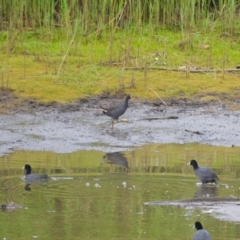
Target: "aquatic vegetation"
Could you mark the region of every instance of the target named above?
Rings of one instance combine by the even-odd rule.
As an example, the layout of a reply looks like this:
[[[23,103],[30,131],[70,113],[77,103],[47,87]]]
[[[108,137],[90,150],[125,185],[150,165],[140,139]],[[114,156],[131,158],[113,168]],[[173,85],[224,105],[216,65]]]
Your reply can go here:
[[[162,98],[191,97],[198,97],[204,101],[209,101],[209,97],[216,102],[225,99],[225,93],[232,99],[236,98],[240,88],[238,71],[224,71],[228,69],[235,69],[239,64],[239,28],[240,22],[237,16],[237,1],[222,2],[214,1],[165,1],[104,1],[100,3],[95,1],[70,1],[63,0],[50,2],[45,0],[40,2],[12,1],[4,0],[0,13],[2,24],[2,31],[0,32],[1,60],[0,86],[12,89],[22,97],[33,98],[47,102],[55,101],[68,102],[80,97],[91,95],[96,95],[106,92],[113,94],[124,92],[132,94],[136,97],[156,99],[156,95],[148,89],[154,89]],[[191,70],[203,70],[203,73],[192,73]]]

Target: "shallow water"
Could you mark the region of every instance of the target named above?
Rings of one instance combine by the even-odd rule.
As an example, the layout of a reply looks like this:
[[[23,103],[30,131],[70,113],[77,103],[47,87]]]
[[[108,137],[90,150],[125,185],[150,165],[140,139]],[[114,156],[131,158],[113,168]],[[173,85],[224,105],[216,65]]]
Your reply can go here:
[[[233,148],[217,147],[193,144],[183,145],[171,145],[151,145],[138,149],[120,154],[109,154],[103,159],[104,153],[96,151],[82,151],[69,154],[59,154],[48,152],[36,152],[18,151],[1,158],[0,172],[1,170],[0,203],[4,204],[12,202],[21,205],[20,209],[0,212],[0,239],[88,239],[190,239],[194,233],[193,223],[197,220],[201,221],[203,225],[210,233],[213,239],[240,239],[240,222],[223,220],[207,212],[192,209],[180,208],[172,206],[146,206],[144,202],[186,199],[191,199],[196,196],[239,197],[240,189],[239,179],[240,173],[240,148]],[[195,176],[191,167],[186,165],[193,158],[199,161],[199,165],[212,167],[220,177],[219,186],[203,188],[197,184],[198,180]],[[27,163],[31,164],[35,173],[45,172],[52,178],[47,182],[31,184],[27,189],[24,182],[21,178],[23,174],[22,166]]]

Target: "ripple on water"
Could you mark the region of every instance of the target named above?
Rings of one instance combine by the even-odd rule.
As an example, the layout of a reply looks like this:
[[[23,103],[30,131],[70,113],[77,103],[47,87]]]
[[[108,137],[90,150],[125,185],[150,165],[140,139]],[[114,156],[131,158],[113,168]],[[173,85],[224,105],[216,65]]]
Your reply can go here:
[[[238,237],[238,226],[230,222],[228,218],[219,220],[214,214],[222,215],[217,208],[211,206],[206,209],[197,209],[193,206],[186,207],[170,206],[145,206],[145,202],[182,200],[187,199],[220,197],[239,196],[239,154],[236,149],[230,149],[199,146],[194,145],[188,146],[180,145],[153,145],[134,151],[124,152],[124,154],[114,154],[110,157],[118,156],[127,161],[127,168],[115,163],[113,158],[108,162],[101,162],[105,153],[93,151],[84,151],[67,154],[58,154],[46,152],[18,152],[1,159],[1,174],[0,199],[2,204],[11,202],[24,206],[8,215],[0,213],[0,226],[2,230],[0,237],[10,239],[26,239],[34,237],[50,239],[74,239],[77,235],[78,239],[95,238],[101,239],[126,238],[143,238],[156,239],[160,237],[167,239],[179,239],[180,231],[183,239],[187,239],[195,232],[191,227],[195,219],[201,220],[204,224],[209,226],[214,239],[233,239]],[[186,166],[191,158],[200,159],[201,165],[213,168],[218,174],[220,178],[218,186],[204,186],[197,184],[198,180],[191,169]],[[31,164],[34,168],[35,173],[47,173],[51,178],[48,182],[29,185],[30,190],[26,191],[24,182],[20,178],[23,174],[22,167],[30,158]],[[17,229],[21,229],[24,225],[24,232],[20,237]],[[217,231],[218,226],[222,231]]]

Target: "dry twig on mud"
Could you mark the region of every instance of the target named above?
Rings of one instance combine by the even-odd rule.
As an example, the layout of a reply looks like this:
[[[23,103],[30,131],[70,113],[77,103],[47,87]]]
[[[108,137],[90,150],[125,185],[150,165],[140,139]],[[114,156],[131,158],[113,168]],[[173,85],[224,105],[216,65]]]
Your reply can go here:
[[[185,129],[186,132],[188,132],[199,135],[203,135],[205,134],[198,131],[193,131]]]
[[[152,91],[161,101],[166,107],[168,107],[165,101],[161,99],[161,97],[151,88],[149,88],[148,91]]]
[[[167,120],[178,119],[178,116],[168,116],[170,117],[165,117],[159,118],[155,117],[151,118],[146,118],[140,119],[137,121],[145,120],[149,121],[156,120]]]

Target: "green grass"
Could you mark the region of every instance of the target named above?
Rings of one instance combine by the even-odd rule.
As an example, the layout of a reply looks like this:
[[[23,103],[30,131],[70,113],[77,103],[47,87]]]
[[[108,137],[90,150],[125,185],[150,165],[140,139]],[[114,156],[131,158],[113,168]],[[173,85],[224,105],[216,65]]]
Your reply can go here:
[[[43,28],[33,30],[15,31],[0,31],[0,46],[1,50],[0,57],[0,83],[2,87],[8,87],[14,90],[21,98],[34,98],[45,102],[56,101],[64,103],[72,101],[78,98],[109,92],[113,94],[120,92],[131,93],[134,97],[155,99],[156,95],[148,89],[154,90],[162,99],[184,97],[189,98],[197,96],[201,96],[203,100],[218,99],[217,95],[226,94],[233,98],[240,89],[239,74],[207,73],[201,74],[193,73],[188,74],[179,72],[156,70],[124,70],[125,67],[159,67],[176,68],[188,65],[204,68],[220,70],[228,68],[234,68],[239,64],[240,44],[238,33],[221,36],[222,32],[220,27],[208,32],[202,29],[184,33],[165,29],[156,31],[151,25],[145,25],[141,30],[131,29],[117,29],[113,32],[104,31],[100,38],[94,33],[84,37],[78,34],[65,34],[63,30],[51,30]],[[209,45],[207,49],[198,48],[202,44]]]

